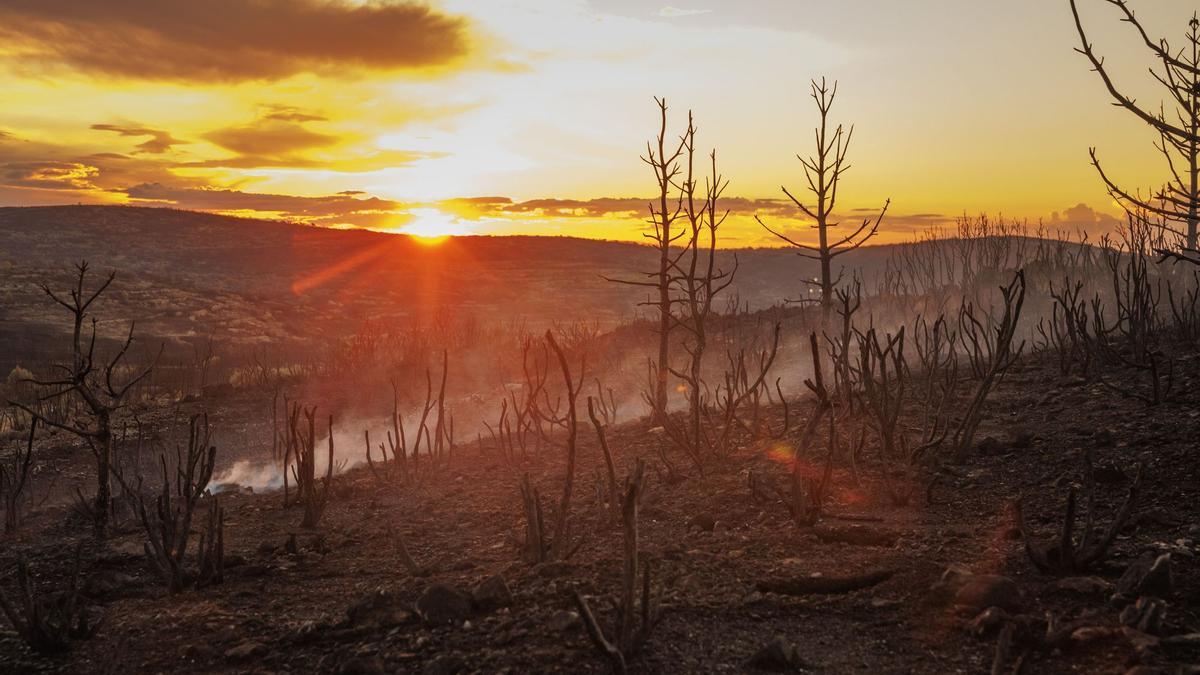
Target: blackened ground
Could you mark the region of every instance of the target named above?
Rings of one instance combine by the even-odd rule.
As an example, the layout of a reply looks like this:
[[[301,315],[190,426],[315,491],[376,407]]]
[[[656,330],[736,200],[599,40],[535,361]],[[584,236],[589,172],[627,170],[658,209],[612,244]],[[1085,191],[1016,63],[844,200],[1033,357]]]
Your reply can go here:
[[[1127,395],[1141,386],[1135,372],[1107,373],[1107,384],[1060,376],[1052,366],[1032,359],[1003,382],[988,409],[977,450],[945,470],[922,470],[909,505],[896,506],[881,487],[870,447],[859,481],[839,463],[828,516],[816,530],[795,527],[782,504],[755,500],[748,485],[749,473],[783,488],[788,468],[778,460],[798,434],[797,419],[783,439],[748,445],[700,475],[680,456],[671,456],[689,477],[672,484],[650,469],[641,514],[642,549],[653,562],[654,584],[662,605],[661,621],[630,667],[636,672],[746,672],[753,655],[777,637],[797,647],[794,667],[829,673],[988,673],[997,644],[994,632],[971,625],[984,608],[957,605],[936,588],[947,567],[1010,578],[1020,592],[995,598],[1021,626],[1011,658],[1024,657],[1024,672],[1061,673],[1185,672],[1200,661],[1200,646],[1163,638],[1200,632],[1200,585],[1196,543],[1200,536],[1199,361],[1175,363],[1176,399],[1153,408]],[[0,548],[0,580],[11,589],[17,553],[28,556],[39,585],[60,584],[82,539],[84,580],[104,621],[98,634],[61,658],[36,657],[10,632],[0,633],[0,670],[7,672],[563,672],[606,672],[609,666],[592,648],[574,612],[573,591],[582,591],[609,626],[621,575],[621,532],[595,497],[601,466],[591,429],[583,425],[571,523],[582,545],[568,561],[531,566],[521,562],[520,477],[529,472],[551,513],[563,486],[561,450],[513,464],[471,444],[414,486],[381,485],[364,469],[336,478],[333,500],[317,530],[300,530],[298,508],[283,510],[279,494],[224,495],[227,579],[219,586],[167,596],[141,556],[142,535],[131,520],[101,550],[82,536],[87,526],[65,509],[43,509]],[[1080,483],[1082,451],[1088,447],[1105,470],[1102,525],[1125,495],[1134,465],[1143,462],[1146,476],[1134,517],[1091,580],[1062,583],[1033,569],[1016,534],[1009,501],[1022,495],[1030,527],[1047,539],[1057,531],[1068,485]],[[1122,630],[1111,586],[1135,559],[1170,552],[1173,580],[1165,623],[1155,638]],[[411,610],[423,591],[436,582],[468,591],[495,574],[511,588],[512,603],[441,626],[430,625]],[[871,588],[833,595],[793,597],[758,591],[762,581],[853,574],[892,569],[896,574]],[[643,423],[609,430],[621,477],[640,457],[654,465],[662,436]],[[1036,637],[1047,614],[1083,629],[1052,648],[1042,649]],[[872,546],[831,542],[830,531],[867,530],[893,542]],[[426,575],[410,575],[396,549],[399,534]],[[793,417],[808,415],[807,403],[794,403]],[[284,544],[295,534],[298,551],[290,554]]]

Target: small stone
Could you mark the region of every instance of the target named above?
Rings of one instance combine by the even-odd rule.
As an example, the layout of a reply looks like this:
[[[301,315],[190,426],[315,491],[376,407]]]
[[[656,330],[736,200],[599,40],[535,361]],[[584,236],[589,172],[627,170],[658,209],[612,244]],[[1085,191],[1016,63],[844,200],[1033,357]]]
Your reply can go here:
[[[1093,626],[1077,628],[1072,632],[1071,637],[1073,641],[1081,643],[1092,642],[1110,638],[1117,634],[1117,630],[1109,627]]]
[[[1200,633],[1190,633],[1172,636],[1162,639],[1162,645],[1171,647],[1192,648],[1200,647]]]
[[[386,669],[384,664],[381,658],[377,656],[369,657],[352,657],[341,664],[337,671],[338,675],[375,675],[385,673]]]
[[[978,637],[984,637],[996,631],[1011,619],[1010,615],[1004,610],[999,607],[989,607],[973,619],[969,626],[972,633]]]
[[[1009,446],[1015,449],[1026,449],[1032,446],[1035,439],[1035,434],[1031,431],[1027,429],[1016,429],[1009,433]]]
[[[464,620],[470,615],[472,608],[472,601],[470,596],[457,589],[441,583],[428,586],[422,593],[416,602],[416,610],[426,622],[434,624],[451,624],[458,623]]]
[[[463,656],[458,654],[444,654],[438,656],[427,662],[421,672],[425,675],[455,675],[455,674],[468,671],[467,663]]]
[[[573,571],[574,566],[567,562],[563,561],[555,561],[551,562],[547,562],[537,566],[536,571],[538,575],[544,578],[552,578],[565,576]]]
[[[1004,445],[996,438],[992,436],[986,436],[977,443],[976,450],[979,454],[986,456],[996,456],[1004,453],[1005,449]]]
[[[713,516],[708,513],[700,513],[692,517],[689,522],[689,527],[697,529],[706,532],[712,532],[715,526],[716,522]]]
[[[802,658],[799,649],[792,643],[781,637],[777,637],[755,653],[746,664],[753,668],[775,672],[784,672],[809,668],[808,664]]]
[[[103,570],[90,576],[84,584],[82,590],[84,594],[93,597],[102,597],[137,585],[137,579],[131,575],[115,570]]]
[[[1099,463],[1093,469],[1092,475],[1096,482],[1102,484],[1119,484],[1127,481],[1128,477],[1123,470],[1111,463]]]
[[[1022,604],[1021,591],[1015,582],[1007,577],[996,575],[974,575],[957,592],[954,597],[954,604],[981,610],[993,606],[1012,611],[1019,610]]]
[[[551,631],[562,632],[579,624],[581,620],[577,612],[565,610],[557,610],[550,618],[548,625]]]
[[[476,607],[484,611],[490,611],[511,605],[513,600],[511,591],[502,575],[493,575],[482,582],[473,590],[472,594]]]
[[[347,616],[351,624],[355,626],[372,626],[380,628],[388,628],[406,623],[411,619],[411,614],[393,594],[381,590],[367,595],[352,605],[347,610]]]
[[[1164,553],[1155,558],[1150,555],[1143,556],[1129,566],[1118,581],[1117,586],[1117,594],[1126,598],[1132,598],[1143,595],[1162,597],[1171,596],[1173,585],[1169,553]]]
[[[1155,636],[1124,625],[1121,629],[1121,633],[1133,648],[1139,653],[1147,651],[1158,647],[1161,641]]]
[[[1120,614],[1119,619],[1123,625],[1135,629],[1144,633],[1155,634],[1159,633],[1166,615],[1167,603],[1159,599],[1151,597],[1141,597],[1133,604],[1126,607]]]
[[[251,640],[246,640],[231,648],[225,652],[224,657],[229,661],[242,661],[257,657],[266,653],[267,648],[264,644]]]
[[[1078,576],[1063,578],[1049,585],[1046,589],[1046,593],[1053,593],[1072,594],[1086,596],[1103,594],[1111,591],[1113,585],[1105,579],[1093,576]]]

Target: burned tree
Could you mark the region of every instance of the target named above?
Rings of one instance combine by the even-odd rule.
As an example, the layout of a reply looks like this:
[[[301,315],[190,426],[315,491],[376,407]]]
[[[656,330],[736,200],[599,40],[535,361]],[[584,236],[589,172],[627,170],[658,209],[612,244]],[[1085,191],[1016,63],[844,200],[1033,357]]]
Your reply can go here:
[[[645,643],[658,620],[658,612],[651,595],[652,570],[649,561],[639,562],[638,508],[643,489],[644,463],[639,460],[632,476],[626,480],[625,494],[621,506],[624,536],[622,590],[616,621],[616,629],[611,637],[607,637],[586,599],[576,590],[574,598],[585,628],[596,649],[608,659],[615,673],[627,673],[628,661]],[[641,572],[641,584],[638,583],[639,567]]]
[[[0,609],[23,640],[34,650],[43,654],[59,654],[69,650],[73,641],[86,639],[94,635],[99,626],[89,614],[78,588],[81,551],[77,548],[67,587],[61,590],[51,591],[39,590],[33,583],[28,564],[23,556],[18,557],[15,578],[18,593],[12,599],[0,589]]]
[[[815,132],[816,154],[806,159],[798,156],[803,165],[808,188],[816,200],[812,206],[806,204],[785,187],[781,188],[784,193],[806,217],[813,221],[811,228],[817,230],[818,244],[814,245],[802,243],[769,226],[757,215],[756,220],[771,234],[799,250],[797,255],[818,261],[820,265],[820,277],[818,281],[802,280],[805,284],[820,289],[820,303],[823,318],[828,319],[833,302],[834,289],[841,275],[833,277],[832,266],[834,259],[861,246],[876,235],[880,224],[890,204],[889,198],[874,219],[866,217],[850,235],[839,238],[831,231],[842,224],[834,219],[842,176],[850,167],[846,158],[853,132],[853,125],[848,129],[839,124],[831,130],[829,114],[837,94],[837,82],[830,87],[823,77],[819,84],[815,79],[811,83],[811,95],[818,108],[820,120]]]
[[[652,226],[654,232],[642,234],[652,242],[658,253],[657,269],[642,273],[646,280],[633,280],[605,278],[609,281],[652,289],[657,297],[642,303],[656,307],[658,315],[658,358],[655,364],[653,402],[652,409],[657,416],[666,410],[670,355],[670,334],[674,320],[672,290],[675,265],[681,254],[673,249],[675,243],[688,234],[682,227],[676,229],[676,223],[683,211],[682,197],[673,194],[678,176],[682,171],[681,161],[685,151],[684,136],[677,145],[668,140],[667,123],[667,104],[665,99],[655,98],[660,114],[660,128],[655,140],[647,143],[646,155],[641,158],[653,171],[657,190],[654,200],[650,202],[648,223]]]
[[[563,428],[566,434],[566,473],[553,533],[546,532],[540,494],[527,475],[523,477],[521,485],[522,504],[526,522],[526,538],[524,546],[524,559],[533,563],[568,557],[573,551],[569,546],[571,542],[569,513],[574,486],[578,434],[577,401],[585,379],[586,359],[582,360],[577,378],[572,376],[566,355],[551,331],[547,329],[544,339],[556,356],[563,376],[566,393],[566,411],[547,421]]]
[[[0,499],[3,503],[5,511],[3,530],[7,534],[15,532],[20,525],[23,506],[22,497],[27,486],[32,460],[33,448],[37,425],[37,418],[33,418],[30,425],[27,443],[24,451],[16,450],[8,460],[0,462]]]
[[[732,283],[737,265],[730,272],[716,268],[716,251],[719,229],[727,217],[727,212],[722,212],[718,204],[728,182],[718,173],[715,150],[709,156],[711,173],[706,177],[703,196],[698,198],[698,184],[694,168],[696,130],[690,115],[683,142],[686,156],[686,176],[681,187],[688,237],[684,255],[675,265],[676,270],[674,284],[678,289],[681,308],[677,324],[685,333],[684,348],[689,359],[686,370],[671,369],[671,373],[682,380],[688,391],[688,414],[686,430],[671,437],[683,439],[689,454],[700,457],[711,443],[701,425],[706,402],[704,398],[703,364],[709,341],[708,328],[715,298]],[[667,421],[666,410],[658,410],[660,419]]]
[[[1150,127],[1160,137],[1155,147],[1164,157],[1170,174],[1166,184],[1146,196],[1119,186],[1103,169],[1094,147],[1089,150],[1092,162],[1111,195],[1127,210],[1147,212],[1161,217],[1160,227],[1180,240],[1180,250],[1163,248],[1163,253],[1199,264],[1197,224],[1200,219],[1200,21],[1195,14],[1189,19],[1184,48],[1176,49],[1165,39],[1153,40],[1126,0],[1103,0],[1118,10],[1122,22],[1131,25],[1160,69],[1150,69],[1151,75],[1166,92],[1170,107],[1161,104],[1157,112],[1142,106],[1119,88],[1106,68],[1103,58],[1097,55],[1084,27],[1076,0],[1069,0],[1081,46],[1075,49],[1087,58],[1116,105],[1128,111]]]
[[[174,461],[174,476],[168,466],[168,457],[164,454],[160,456],[162,486],[149,509],[141,488],[142,477],[138,475],[135,489],[125,489],[137,495],[137,512],[147,537],[144,547],[148,560],[162,578],[170,593],[182,592],[190,576],[185,566],[193,522],[201,497],[205,495],[214,470],[217,450],[211,443],[211,436],[206,415],[193,415],[189,422],[187,451],[177,446]],[[197,571],[192,579],[199,585],[221,582],[223,573],[223,513],[215,497],[210,496],[207,527],[201,535],[196,553]],[[118,473],[118,480],[125,481]]]
[[[316,407],[303,409],[304,424],[300,423],[301,406],[294,403],[289,415],[284,465],[286,491],[287,472],[290,468],[297,487],[297,496],[295,501],[305,507],[301,527],[310,528],[316,527],[322,516],[328,501],[334,468],[333,416],[328,417],[328,447],[326,473],[319,488],[316,476]],[[294,457],[295,464],[290,464]]]
[[[151,372],[153,364],[120,382],[123,374],[122,360],[133,342],[135,324],[131,321],[127,335],[117,352],[109,360],[97,362],[97,319],[88,313],[93,304],[115,279],[115,272],[109,274],[95,291],[87,291],[85,287],[89,265],[84,261],[76,265],[75,285],[65,299],[46,285],[41,287],[44,293],[71,314],[73,322],[71,364],[57,366],[62,376],[56,379],[30,379],[32,383],[50,390],[39,397],[39,403],[74,396],[84,403],[84,419],[60,421],[42,413],[39,407],[17,402],[10,402],[45,425],[75,434],[86,441],[95,456],[97,465],[97,489],[91,508],[94,534],[101,538],[105,535],[110,508],[113,453],[115,442],[113,431],[114,417],[123,406],[124,399],[131,389]],[[85,336],[85,322],[91,318],[91,336]]]

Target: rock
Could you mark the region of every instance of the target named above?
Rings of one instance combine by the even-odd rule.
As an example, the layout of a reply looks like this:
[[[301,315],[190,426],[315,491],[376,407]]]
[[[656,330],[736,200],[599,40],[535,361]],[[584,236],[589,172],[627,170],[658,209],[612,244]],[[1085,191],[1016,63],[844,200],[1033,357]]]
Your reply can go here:
[[[1009,446],[1014,449],[1026,449],[1032,446],[1036,437],[1034,433],[1028,429],[1019,428],[1010,432],[1009,437]]]
[[[1191,633],[1172,636],[1162,639],[1162,644],[1169,647],[1190,648],[1195,648],[1200,647],[1200,633]]]
[[[1120,614],[1119,619],[1123,625],[1145,633],[1156,634],[1160,631],[1166,614],[1167,603],[1159,599],[1151,597],[1141,597],[1133,604],[1126,607]]]
[[[1071,640],[1075,642],[1082,643],[1092,642],[1111,638],[1118,633],[1117,629],[1109,627],[1095,626],[1076,628],[1071,634]]]
[[[974,575],[968,568],[958,565],[951,565],[944,570],[939,580],[931,586],[930,591],[933,599],[941,603],[950,603],[958,592]]]
[[[118,591],[137,586],[137,579],[131,575],[115,570],[102,570],[89,576],[81,589],[85,595],[92,597],[100,597],[107,596]]]
[[[347,616],[350,624],[356,627],[366,627],[389,628],[406,623],[411,619],[412,615],[394,595],[389,592],[380,590],[369,594],[350,606],[347,610]]]
[[[1141,653],[1158,647],[1161,642],[1159,638],[1131,627],[1124,626],[1120,629],[1122,634],[1136,652]]]
[[[436,657],[428,662],[422,670],[423,675],[454,675],[458,673],[465,672],[469,670],[467,662],[461,654],[444,654]]]
[[[415,609],[426,622],[434,624],[443,624],[458,623],[464,620],[470,615],[472,608],[472,601],[470,596],[457,589],[441,583],[428,586],[422,593],[416,602]]]
[[[1171,595],[1173,586],[1169,553],[1164,553],[1155,558],[1148,554],[1140,558],[1129,566],[1118,581],[1117,586],[1117,595],[1126,598],[1132,598],[1145,595],[1164,597]]]
[[[994,606],[1011,611],[1020,610],[1022,603],[1021,590],[1014,581],[1006,577],[997,575],[975,575],[968,580],[957,592],[954,596],[954,604],[979,610]]]
[[[812,534],[824,543],[842,543],[859,546],[893,547],[899,539],[899,533],[860,525],[849,525],[847,526],[819,526],[812,529]]]
[[[558,610],[549,619],[548,626],[552,632],[562,632],[579,624],[581,620],[577,612],[565,610]]]
[[[1097,483],[1104,484],[1119,484],[1127,481],[1128,477],[1123,470],[1110,462],[1098,463],[1093,469],[1093,477]]]
[[[1072,594],[1086,596],[1103,594],[1111,591],[1113,586],[1109,581],[1096,576],[1077,576],[1075,577],[1066,577],[1058,580],[1046,587],[1045,593],[1051,593]]]
[[[490,611],[511,605],[513,600],[511,591],[502,575],[493,575],[482,582],[473,590],[472,595],[476,607],[484,611]]]
[[[368,657],[352,657],[341,664],[337,671],[338,675],[377,675],[387,672],[384,664],[381,658],[377,656],[372,656]]]
[[[235,662],[239,661],[243,661],[261,656],[267,652],[267,646],[259,642],[251,640],[246,640],[227,650],[224,655],[226,660]]]
[[[971,632],[977,637],[985,637],[995,632],[1011,619],[1010,615],[1005,611],[998,607],[989,607],[973,619],[969,625]]]
[[[976,450],[979,454],[986,456],[996,456],[1005,453],[1005,446],[996,438],[992,436],[986,436],[977,443]]]
[[[538,575],[544,578],[554,578],[569,575],[575,567],[571,564],[564,561],[554,561],[540,564],[535,568]]]
[[[780,672],[793,671],[810,667],[802,658],[799,649],[793,644],[781,637],[776,637],[752,656],[747,663],[749,667],[767,671]]]
[[[689,520],[689,527],[698,529],[705,532],[712,532],[716,523],[715,519],[710,513],[698,513]]]

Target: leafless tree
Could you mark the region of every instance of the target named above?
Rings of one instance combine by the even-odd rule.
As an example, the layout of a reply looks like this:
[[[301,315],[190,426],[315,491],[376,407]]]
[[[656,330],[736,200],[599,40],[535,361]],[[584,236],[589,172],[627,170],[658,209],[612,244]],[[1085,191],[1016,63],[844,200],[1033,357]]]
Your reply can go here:
[[[686,370],[671,370],[687,387],[689,404],[687,430],[682,434],[690,446],[690,452],[699,455],[710,449],[702,428],[704,397],[703,364],[709,341],[708,328],[715,298],[732,283],[736,270],[736,259],[732,270],[725,271],[716,267],[716,251],[719,229],[728,215],[720,210],[719,201],[728,182],[718,173],[715,150],[710,154],[711,174],[706,178],[703,196],[699,196],[694,166],[696,129],[690,115],[684,142],[687,169],[682,189],[688,238],[684,256],[676,265],[675,283],[681,303],[680,316],[677,324],[685,333],[684,347],[689,362]],[[660,417],[666,421],[665,410],[660,410]]]
[[[62,376],[56,379],[31,379],[33,383],[50,390],[38,398],[40,402],[72,396],[84,402],[86,419],[60,421],[43,414],[39,408],[15,401],[11,402],[47,426],[65,430],[78,436],[88,443],[97,460],[97,489],[92,507],[93,527],[96,537],[103,538],[107,528],[111,494],[111,479],[114,445],[113,418],[123,406],[123,400],[131,388],[147,376],[153,368],[153,363],[130,376],[120,364],[133,341],[134,323],[130,323],[128,334],[117,352],[109,360],[98,363],[96,359],[97,319],[89,314],[92,305],[115,279],[115,272],[109,274],[96,290],[89,291],[85,289],[89,264],[84,261],[76,265],[76,282],[66,299],[43,284],[42,289],[47,296],[70,312],[73,320],[71,364],[57,366]],[[91,318],[91,336],[85,336],[85,322]]]
[[[808,188],[816,200],[815,204],[809,205],[796,196],[785,186],[781,188],[785,194],[813,224],[810,228],[818,230],[818,245],[805,244],[769,226],[757,215],[756,220],[771,234],[798,249],[801,256],[818,261],[820,265],[820,277],[818,281],[802,280],[806,284],[820,289],[822,316],[827,320],[833,303],[833,294],[839,278],[833,277],[832,264],[835,258],[861,246],[877,234],[879,226],[890,204],[890,198],[874,219],[866,218],[849,235],[839,238],[831,230],[842,224],[834,219],[842,177],[851,166],[846,161],[854,127],[846,128],[840,124],[831,129],[829,114],[837,94],[837,82],[830,86],[823,77],[819,83],[815,79],[811,83],[811,95],[817,106],[820,118],[819,125],[815,130],[816,155],[806,158],[796,155],[803,165]]]
[[[1089,150],[1092,162],[1111,195],[1127,209],[1144,211],[1164,217],[1162,226],[1182,240],[1182,250],[1163,249],[1165,253],[1200,265],[1200,253],[1197,249],[1197,226],[1200,208],[1200,19],[1194,14],[1188,23],[1184,48],[1176,49],[1165,39],[1152,39],[1126,0],[1103,0],[1118,10],[1122,21],[1132,26],[1160,68],[1149,72],[1167,93],[1171,109],[1161,102],[1158,112],[1139,105],[1135,99],[1121,91],[1106,68],[1104,59],[1096,53],[1084,27],[1076,0],[1069,0],[1081,46],[1076,50],[1086,57],[1103,82],[1115,105],[1124,108],[1153,129],[1161,139],[1154,145],[1165,158],[1170,174],[1167,183],[1147,197],[1120,187],[1102,168],[1095,147]]]
[[[160,455],[161,489],[147,508],[149,499],[141,489],[143,478],[138,474],[134,487],[128,484],[118,471],[116,475],[129,492],[137,495],[137,512],[147,538],[144,548],[148,559],[162,578],[171,594],[182,591],[188,579],[185,563],[193,522],[200,499],[206,492],[214,470],[217,450],[212,444],[207,415],[193,415],[190,420],[186,453],[180,446],[176,449],[173,471],[169,468],[167,454]],[[220,581],[223,570],[223,514],[215,497],[208,497],[210,508],[208,528],[201,536],[197,550],[198,574],[194,580],[199,584]]]
[[[5,511],[4,522],[4,532],[8,534],[16,531],[20,525],[23,507],[22,498],[28,481],[32,460],[32,455],[37,425],[37,417],[31,420],[25,452],[15,451],[8,460],[0,463],[0,499],[3,503]]]
[[[682,161],[685,151],[685,136],[677,143],[668,140],[667,123],[667,104],[665,99],[655,98],[660,114],[660,128],[655,140],[647,143],[646,155],[641,158],[652,170],[656,181],[657,195],[649,204],[649,222],[654,232],[644,234],[658,251],[658,269],[642,273],[644,280],[606,279],[611,281],[650,289],[658,296],[644,303],[656,307],[658,314],[658,358],[655,364],[655,384],[652,409],[659,416],[666,410],[670,355],[670,334],[674,320],[672,290],[675,265],[683,253],[674,249],[676,243],[688,234],[687,230],[676,225],[684,210],[682,194],[676,194],[676,181],[683,170]]]

